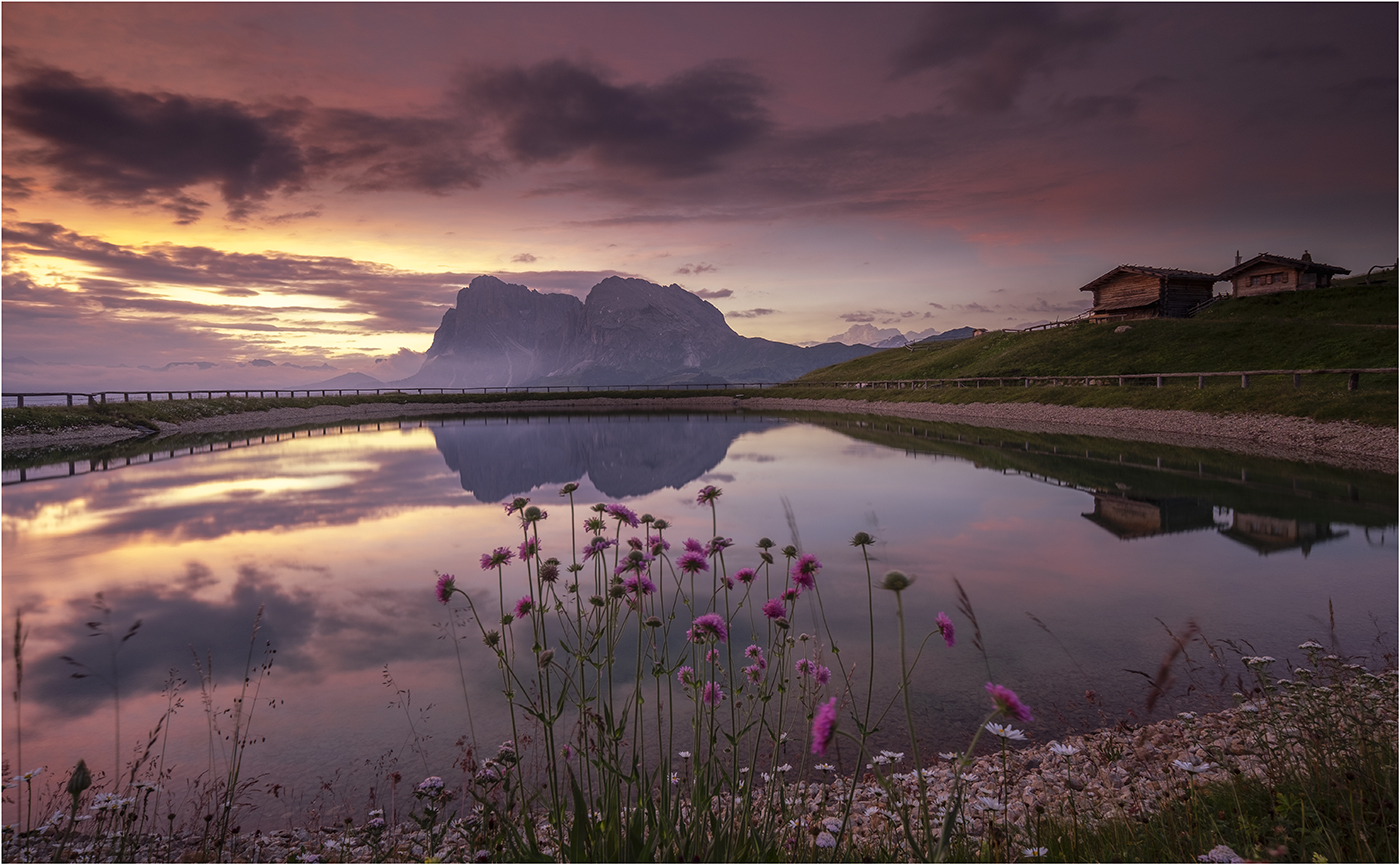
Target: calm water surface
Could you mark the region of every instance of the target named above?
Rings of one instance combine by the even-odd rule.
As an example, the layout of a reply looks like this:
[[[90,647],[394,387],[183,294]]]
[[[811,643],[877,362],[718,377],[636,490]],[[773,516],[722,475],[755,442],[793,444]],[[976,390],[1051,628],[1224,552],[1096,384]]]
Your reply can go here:
[[[917,577],[904,599],[913,643],[923,639],[940,609],[953,616],[960,638],[955,650],[931,640],[915,670],[916,711],[926,754],[963,745],[988,706],[982,686],[989,678],[1014,688],[1037,714],[1026,733],[1037,741],[1119,720],[1141,721],[1228,702],[1242,668],[1233,649],[1300,661],[1297,643],[1309,638],[1373,660],[1396,647],[1396,478],[1169,447],[880,419],[788,418],[736,414],[515,417],[339,427],[163,451],[41,468],[5,468],[3,578],[7,648],[17,610],[28,629],[21,715],[8,700],[3,717],[7,776],[42,764],[63,777],[79,757],[110,775],[113,758],[113,653],[86,623],[103,621],[118,639],[139,619],[141,628],[115,652],[124,761],[141,748],[167,704],[161,688],[172,676],[185,682],[164,755],[180,780],[207,770],[210,741],[193,657],[212,663],[215,706],[228,706],[241,679],[256,611],[265,608],[257,643],[276,647],[274,671],[263,687],[246,772],[266,781],[255,792],[263,822],[275,825],[313,808],[362,814],[372,788],[384,797],[388,772],[449,775],[461,736],[494,743],[506,738],[497,668],[464,618],[459,631],[473,713],[469,728],[446,610],[432,597],[436,571],[452,572],[485,610],[497,608],[496,574],[478,568],[480,553],[521,539],[500,503],[522,493],[550,512],[542,530],[545,553],[570,561],[570,514],[558,487],[578,481],[576,527],[592,502],[618,502],[672,521],[671,539],[710,537],[710,511],[694,504],[701,485],[720,486],[719,531],[736,542],[725,558],[731,571],[758,563],[755,541],[763,535],[818,555],[826,632],[805,595],[794,626],[832,664],[831,636],[861,678],[869,652],[866,576],[853,533],[871,532],[876,577],[895,567]],[[1192,622],[1202,630],[1167,697],[1150,715],[1144,708],[1148,674]],[[892,699],[898,652],[893,595],[876,592],[877,695]],[[973,648],[974,625],[960,609],[955,577],[972,603],[986,657]],[[523,567],[506,569],[508,604],[526,592]],[[881,745],[904,751],[903,722],[890,720]],[[5,665],[6,695],[14,688],[14,667]],[[93,609],[99,592],[111,613]]]

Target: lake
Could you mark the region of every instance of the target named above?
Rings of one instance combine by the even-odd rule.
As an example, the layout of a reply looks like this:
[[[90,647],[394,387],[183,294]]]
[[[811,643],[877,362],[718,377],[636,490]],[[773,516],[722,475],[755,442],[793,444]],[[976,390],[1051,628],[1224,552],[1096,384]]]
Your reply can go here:
[[[1244,672],[1238,653],[1302,660],[1296,645],[1309,638],[1370,663],[1395,650],[1397,619],[1397,476],[1157,445],[868,417],[694,413],[443,418],[116,446],[85,459],[4,468],[3,581],[7,648],[20,610],[27,629],[21,711],[7,698],[3,731],[8,776],[43,764],[61,782],[79,757],[110,776],[114,762],[114,681],[124,763],[151,745],[173,771],[176,798],[226,744],[211,733],[199,686],[211,667],[212,708],[231,706],[247,665],[275,659],[256,701],[245,771],[262,825],[284,825],[310,814],[362,817],[372,794],[382,803],[397,770],[408,785],[429,774],[449,775],[463,736],[494,744],[507,737],[499,672],[459,602],[454,607],[460,669],[447,610],[433,596],[437,572],[452,573],[481,609],[498,609],[497,574],[478,565],[482,553],[521,542],[520,526],[501,504],[523,494],[549,513],[540,530],[545,554],[571,562],[571,537],[595,502],[616,503],[669,520],[674,559],[684,538],[711,538],[711,512],[694,501],[701,486],[718,486],[717,519],[729,572],[758,565],[760,536],[819,557],[821,606],[800,598],[791,633],[811,636],[799,648],[833,666],[832,638],[859,683],[871,660],[865,563],[851,535],[869,532],[875,579],[897,568],[916,580],[903,595],[912,656],[942,610],[957,624],[958,645],[928,641],[911,678],[924,755],[965,745],[989,707],[982,685],[990,679],[1013,688],[1036,713],[1025,732],[1035,742],[1116,722],[1143,723],[1182,711],[1228,706]],[[875,591],[876,702],[894,700],[900,658],[892,593]],[[1174,641],[1198,628],[1165,696],[1148,712],[1149,681]],[[783,582],[778,564],[731,621],[736,643],[764,626],[750,613]],[[904,751],[902,710],[895,708],[876,745]],[[519,563],[504,568],[506,607],[527,591]],[[171,681],[181,682],[166,732],[149,735],[172,703]],[[958,584],[967,596],[985,654],[973,646],[974,625],[959,603]],[[578,482],[574,519],[559,487]],[[13,664],[5,664],[6,696],[15,688]]]

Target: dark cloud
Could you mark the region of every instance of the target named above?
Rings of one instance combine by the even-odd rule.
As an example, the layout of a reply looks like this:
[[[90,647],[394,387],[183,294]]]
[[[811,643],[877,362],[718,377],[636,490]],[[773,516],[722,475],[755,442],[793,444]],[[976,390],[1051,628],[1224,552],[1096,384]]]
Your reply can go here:
[[[703,289],[691,290],[693,294],[704,299],[711,300],[731,297],[734,292],[730,289],[709,290]]]
[[[658,84],[617,85],[609,82],[599,70],[557,59],[530,67],[468,71],[461,80],[460,99],[472,111],[494,119],[502,125],[502,143],[514,158],[524,163],[561,162],[585,154],[604,166],[641,170],[658,177],[679,178],[709,173],[719,168],[721,158],[755,143],[771,126],[766,109],[759,102],[768,87],[760,78],[731,64],[713,63],[682,72]]]
[[[537,261],[537,257],[530,253],[521,253],[512,257],[511,261],[515,263],[533,263]]]
[[[868,313],[858,312],[841,314],[840,318],[845,321],[857,323],[867,323],[875,321],[875,316]]]
[[[16,177],[9,175],[2,175],[3,184],[1,188],[6,198],[21,200],[28,198],[33,194],[33,177]]]
[[[992,310],[977,302],[956,305],[955,308],[962,311],[985,313],[990,313]]]
[[[779,310],[768,308],[756,308],[748,310],[725,312],[726,318],[755,318],[776,313]]]
[[[1037,298],[1035,302],[1025,307],[1026,311],[1031,312],[1050,314],[1062,314],[1071,313],[1078,314],[1093,305],[1087,298],[1077,302],[1051,303],[1043,298]]]
[[[1003,111],[1009,109],[1033,73],[1048,74],[1078,58],[1088,48],[1113,36],[1120,29],[1116,10],[1102,7],[1070,15],[1058,4],[1032,3],[954,3],[935,6],[919,35],[893,57],[893,76],[902,77],[930,69],[950,70],[952,83],[948,91],[955,105],[970,111]]]
[[[286,106],[270,107],[163,92],[144,93],[115,87],[56,68],[29,66],[18,72],[19,82],[4,88],[4,116],[8,131],[21,133],[23,141],[12,146],[7,157],[19,164],[42,166],[54,172],[53,188],[97,203],[155,207],[168,211],[180,225],[198,221],[210,204],[191,191],[207,184],[217,189],[231,219],[244,220],[276,194],[304,190],[312,181],[324,179],[341,183],[346,190],[360,192],[408,190],[437,194],[480,187],[495,162],[470,149],[471,135],[460,117],[398,117],[337,108],[320,108],[293,97]],[[320,215],[313,210],[269,219],[274,222]]]
[[[245,218],[252,208],[276,191],[301,189],[306,179],[304,155],[288,133],[296,118],[292,112],[256,112],[230,101],[174,95],[140,93],[89,82],[61,69],[41,68],[4,90],[4,118],[12,130],[19,130],[38,142],[22,161],[46,166],[59,172],[58,189],[103,202],[153,204],[170,209],[181,223],[196,218],[204,203],[182,193],[188,187],[206,183],[216,185],[233,218]]]
[[[717,267],[708,263],[692,264],[688,263],[675,271],[676,274],[683,275],[700,274],[719,271]]]
[[[1124,118],[1132,116],[1138,108],[1139,102],[1137,97],[1130,95],[1098,95],[1079,97],[1063,101],[1054,106],[1054,110],[1067,119],[1081,121],[1105,118]]]
[[[1262,46],[1240,58],[1235,62],[1242,63],[1262,62],[1286,67],[1302,64],[1330,63],[1344,56],[1340,47],[1328,42],[1320,41],[1305,42],[1300,41],[1287,44],[1270,43]]]

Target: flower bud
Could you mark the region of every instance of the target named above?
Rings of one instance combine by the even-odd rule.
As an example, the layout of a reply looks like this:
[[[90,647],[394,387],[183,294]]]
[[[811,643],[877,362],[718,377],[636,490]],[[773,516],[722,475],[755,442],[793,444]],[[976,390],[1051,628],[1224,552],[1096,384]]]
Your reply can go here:
[[[591,604],[596,607],[601,607],[605,605],[606,601],[601,595],[593,595],[590,599]]]
[[[850,542],[852,546],[864,547],[873,544],[876,540],[869,534],[862,531],[855,534]]]
[[[761,549],[766,550],[770,549],[775,546],[775,542],[765,536],[757,542],[757,546]]]
[[[653,524],[654,528],[659,530],[663,530],[670,527],[670,523],[663,519],[656,519]]]
[[[489,647],[494,648],[499,643],[500,637],[500,633],[495,630],[490,630],[484,635],[483,642]]]
[[[892,591],[899,592],[908,588],[912,584],[912,579],[900,571],[892,570],[885,575],[881,584],[881,588]]]
[[[640,523],[649,524],[655,522],[655,517],[648,513],[644,513],[639,519]]]
[[[662,622],[660,618],[656,616],[650,616],[643,622],[647,627],[656,628],[661,626]]]
[[[793,545],[784,546],[781,551],[786,558],[794,558],[798,556],[798,549]]]
[[[92,782],[91,776],[84,760],[80,759],[73,772],[67,785],[67,791],[72,798],[76,799],[91,786]]]
[[[546,649],[539,654],[537,658],[537,663],[540,668],[544,668],[549,666],[556,652],[552,649]]]
[[[578,483],[571,482],[565,484],[560,490],[560,496],[567,496],[576,491],[579,487]]]

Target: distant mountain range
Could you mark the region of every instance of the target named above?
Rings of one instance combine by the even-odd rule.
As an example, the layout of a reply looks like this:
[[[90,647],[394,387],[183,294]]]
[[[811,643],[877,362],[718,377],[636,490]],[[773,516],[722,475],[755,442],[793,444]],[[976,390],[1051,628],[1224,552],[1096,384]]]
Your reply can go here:
[[[468,387],[555,384],[657,384],[785,381],[825,366],[850,360],[876,351],[871,346],[827,343],[807,348],[736,334],[715,306],[677,285],[664,286],[639,279],[610,277],[595,285],[583,302],[571,295],[542,293],[489,276],[479,276],[458,293],[456,306],[446,311],[419,373],[392,384],[403,386]]]
[[[828,338],[827,342],[837,342],[850,345],[863,344],[878,349],[894,348],[913,343],[939,341],[972,337],[974,329],[970,327],[965,327],[943,332],[931,328],[923,331],[902,332],[896,328],[878,328],[869,324],[855,324],[843,333]]]

